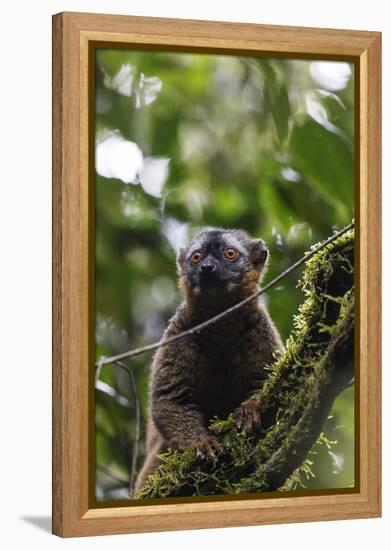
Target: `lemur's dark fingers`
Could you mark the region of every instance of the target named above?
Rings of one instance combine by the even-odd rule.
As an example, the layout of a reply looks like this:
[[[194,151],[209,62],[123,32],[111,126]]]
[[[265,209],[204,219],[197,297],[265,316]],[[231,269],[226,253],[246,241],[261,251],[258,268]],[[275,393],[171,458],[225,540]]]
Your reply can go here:
[[[244,422],[244,411],[242,407],[240,406],[235,410],[233,414],[233,418],[235,422],[237,428],[240,432],[242,430]]]
[[[233,416],[237,429],[244,432],[248,435],[251,435],[255,433],[260,430],[261,424],[261,419],[260,415],[259,402],[253,399],[246,402],[242,403],[242,405],[235,410]]]
[[[206,436],[197,440],[195,444],[195,450],[196,458],[202,460],[210,460],[216,463],[217,461],[217,455],[221,450],[221,445],[215,437],[211,436]]]
[[[254,407],[249,407],[247,411],[246,421],[244,426],[244,430],[246,434],[250,434],[254,433],[258,431],[260,427],[260,416],[258,408]]]

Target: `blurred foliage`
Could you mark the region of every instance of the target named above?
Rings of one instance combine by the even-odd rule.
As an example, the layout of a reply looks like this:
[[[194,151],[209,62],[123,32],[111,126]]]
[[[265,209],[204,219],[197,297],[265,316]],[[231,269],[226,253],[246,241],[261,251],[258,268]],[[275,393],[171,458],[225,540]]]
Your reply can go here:
[[[203,226],[240,227],[265,240],[272,255],[266,279],[270,280],[297,260],[309,247],[350,222],[354,214],[354,84],[353,66],[343,63],[189,54],[101,49],[96,52],[96,137],[97,141],[96,212],[96,357],[107,356],[158,340],[180,300],[176,284],[175,256],[177,248]],[[127,374],[113,364],[102,368],[96,392],[96,495],[99,500],[125,499],[135,435],[135,408]],[[306,488],[330,488],[351,486],[354,482],[354,391],[351,387],[336,400],[325,430],[326,439],[337,442],[329,448],[321,446],[312,457],[315,476],[306,482]],[[265,301],[284,339],[290,334],[294,315],[303,298],[296,286],[299,273],[288,276],[266,295]],[[144,438],[151,354],[143,354],[128,362],[134,373],[143,415],[141,431]],[[348,76],[335,86],[341,67]],[[138,462],[139,467],[145,455],[142,442]]]

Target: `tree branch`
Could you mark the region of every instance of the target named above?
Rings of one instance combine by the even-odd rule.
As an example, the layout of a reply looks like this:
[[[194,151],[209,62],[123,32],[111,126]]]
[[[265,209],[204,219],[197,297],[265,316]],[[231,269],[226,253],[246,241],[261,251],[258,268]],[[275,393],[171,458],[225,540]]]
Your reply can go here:
[[[140,437],[141,411],[140,402],[138,396],[135,379],[134,376],[133,371],[130,367],[119,361],[116,361],[115,364],[126,371],[129,376],[131,391],[136,410],[136,427],[135,436],[132,453],[132,457],[129,478],[129,493],[132,494],[133,490],[137,466],[137,462],[139,453]]]
[[[325,247],[330,244],[349,231],[355,226],[354,222],[337,232],[321,243],[315,246],[305,255],[276,277],[265,286],[238,303],[213,317],[187,330],[166,339],[110,357],[100,357],[96,364],[98,371],[103,365],[116,362],[116,361],[135,356],[153,350],[190,335],[198,333],[212,324],[218,322],[227,315],[240,308],[247,303],[262,295],[290,273],[295,270]]]
[[[354,375],[353,360],[354,320],[354,233],[351,229],[340,233],[336,239],[328,239],[323,247],[314,247],[315,254],[306,257],[306,267],[300,285],[305,295],[305,300],[295,318],[294,329],[287,342],[286,349],[270,370],[270,376],[261,390],[262,432],[258,438],[249,438],[237,431],[231,415],[227,420],[216,420],[210,427],[217,433],[223,449],[216,465],[205,462],[197,462],[192,449],[171,451],[162,455],[162,465],[147,481],[135,498],[151,498],[173,496],[187,496],[274,491],[282,488],[297,470],[302,468],[309,451],[320,435],[334,400],[351,382]]]
[[[127,373],[129,380],[131,394],[135,405],[136,417],[135,421],[136,425],[135,436],[131,454],[131,462],[129,470],[129,481],[128,486],[130,495],[132,495],[136,473],[140,442],[141,410],[140,402],[138,396],[134,375],[131,367],[126,365],[120,361],[115,361],[115,365]],[[97,385],[103,364],[100,361],[95,373],[95,385]]]

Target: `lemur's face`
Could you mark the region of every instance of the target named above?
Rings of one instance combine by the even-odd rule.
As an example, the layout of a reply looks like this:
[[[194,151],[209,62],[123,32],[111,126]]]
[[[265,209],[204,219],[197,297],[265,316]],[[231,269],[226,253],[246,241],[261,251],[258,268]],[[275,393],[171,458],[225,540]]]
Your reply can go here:
[[[266,261],[268,253],[263,241],[258,239],[252,239],[244,230],[228,230],[211,228],[203,230],[186,246],[180,250],[177,261],[178,269],[182,287],[193,295],[213,295],[224,293],[232,293],[236,290],[240,290],[242,294],[249,294],[255,291]]]

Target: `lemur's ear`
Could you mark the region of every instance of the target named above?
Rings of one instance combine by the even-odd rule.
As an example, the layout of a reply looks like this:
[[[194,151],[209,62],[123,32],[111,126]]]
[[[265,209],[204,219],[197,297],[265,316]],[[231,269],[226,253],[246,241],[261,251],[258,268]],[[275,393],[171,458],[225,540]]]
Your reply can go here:
[[[262,239],[254,239],[251,244],[250,253],[250,259],[254,266],[259,269],[263,267],[266,261],[269,254],[264,242]]]

